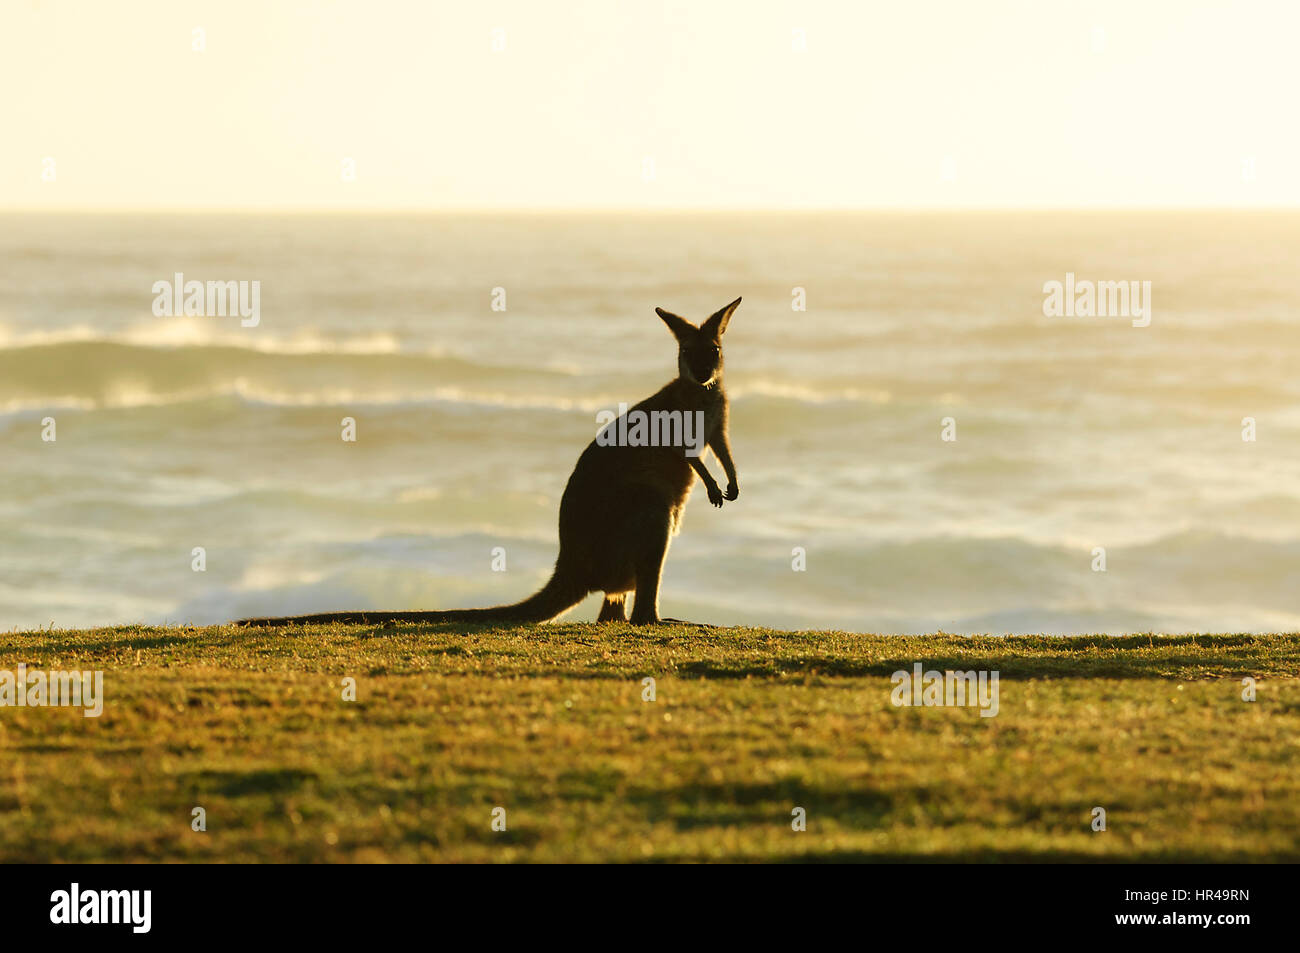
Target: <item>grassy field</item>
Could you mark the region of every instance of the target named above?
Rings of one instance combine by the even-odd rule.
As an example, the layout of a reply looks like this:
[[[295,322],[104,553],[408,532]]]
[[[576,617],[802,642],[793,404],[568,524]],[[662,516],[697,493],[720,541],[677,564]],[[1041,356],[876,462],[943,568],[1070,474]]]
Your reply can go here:
[[[893,637],[844,633],[556,624],[513,628],[451,626],[324,626],[305,629],[131,628],[0,634],[0,669],[103,669],[107,703],[97,720],[67,708],[0,708],[0,861],[506,861],[937,860],[1300,861],[1300,635],[1148,637]],[[890,674],[919,660],[931,668],[1000,671],[1000,711],[985,719],[974,708],[894,707]],[[1258,678],[1257,701],[1242,701],[1244,676]],[[1092,809],[1107,810],[1107,831],[1092,831]],[[194,807],[206,810],[206,832],[190,829]],[[791,830],[795,807],[806,810],[806,831]],[[506,810],[506,831],[491,828],[496,806]],[[656,701],[642,700],[645,677],[655,678]],[[346,677],[356,679],[356,701],[343,699]]]

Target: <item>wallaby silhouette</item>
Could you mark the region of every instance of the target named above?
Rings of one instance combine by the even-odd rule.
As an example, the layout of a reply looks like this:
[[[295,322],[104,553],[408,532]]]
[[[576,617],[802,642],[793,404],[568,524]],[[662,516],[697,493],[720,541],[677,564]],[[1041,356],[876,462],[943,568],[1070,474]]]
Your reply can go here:
[[[655,308],[678,342],[678,377],[607,426],[620,429],[637,410],[647,417],[660,412],[677,412],[703,424],[703,433],[696,436],[696,455],[689,455],[684,445],[632,445],[630,440],[615,444],[597,437],[581,454],[562,496],[559,514],[560,549],[552,577],[536,594],[516,604],[486,608],[425,611],[357,611],[245,620],[237,624],[254,626],[341,622],[538,622],[550,620],[572,608],[595,590],[606,595],[597,621],[627,621],[625,602],[629,593],[636,593],[630,622],[643,625],[678,621],[659,617],[658,601],[662,570],[672,536],[677,533],[696,475],[704,483],[710,503],[717,507],[738,497],[737,478],[728,436],[728,401],[722,384],[723,366],[721,338],[741,299],[737,298],[697,327],[674,313]],[[721,465],[728,482],[723,492],[697,453],[707,444]]]

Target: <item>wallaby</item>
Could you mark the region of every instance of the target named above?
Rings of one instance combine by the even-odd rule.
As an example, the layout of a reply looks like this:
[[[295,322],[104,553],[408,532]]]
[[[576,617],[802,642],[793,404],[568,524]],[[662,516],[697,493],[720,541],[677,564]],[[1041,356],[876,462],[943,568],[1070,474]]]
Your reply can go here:
[[[710,503],[717,507],[738,497],[737,477],[729,443],[728,402],[722,385],[723,367],[721,339],[741,299],[737,298],[697,327],[674,313],[655,308],[678,342],[678,377],[624,414],[676,411],[704,422],[692,456],[685,445],[658,446],[613,444],[598,437],[582,452],[562,496],[559,514],[560,550],[552,577],[535,595],[516,604],[486,608],[427,611],[352,611],[277,618],[241,620],[240,625],[268,626],[292,623],[371,622],[538,622],[550,620],[572,608],[595,590],[606,594],[598,622],[627,622],[625,604],[628,593],[635,593],[631,622],[638,625],[678,621],[659,617],[658,600],[662,570],[672,536],[677,533],[696,475],[704,482]],[[705,444],[713,451],[727,478],[727,489],[722,491],[698,454]],[[621,417],[607,427],[627,424]]]

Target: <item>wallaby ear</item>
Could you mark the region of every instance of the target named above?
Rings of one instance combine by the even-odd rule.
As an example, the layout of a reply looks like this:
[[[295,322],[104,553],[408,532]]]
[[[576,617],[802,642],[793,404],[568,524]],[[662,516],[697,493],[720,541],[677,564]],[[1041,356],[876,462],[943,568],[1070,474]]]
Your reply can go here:
[[[742,300],[740,297],[715,313],[701,325],[701,331],[720,338],[725,331],[732,315]]]
[[[677,315],[659,308],[654,309],[679,341],[684,339],[697,330],[694,325]]]

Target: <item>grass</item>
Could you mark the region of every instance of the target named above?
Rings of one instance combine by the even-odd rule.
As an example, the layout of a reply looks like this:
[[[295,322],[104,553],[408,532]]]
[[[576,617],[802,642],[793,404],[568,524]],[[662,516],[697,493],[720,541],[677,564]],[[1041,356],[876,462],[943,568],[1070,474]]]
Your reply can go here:
[[[477,862],[528,861],[1297,861],[1300,854],[1300,635],[1081,637],[895,637],[845,633],[554,624],[513,628],[452,626],[323,626],[304,629],[130,628],[0,634],[0,669],[103,669],[107,704],[97,720],[68,708],[0,708],[0,862],[78,861]],[[890,674],[918,660],[935,669],[998,669],[1001,711],[983,719],[974,708],[913,708],[892,706]],[[1259,679],[1256,702],[1241,699],[1244,676]],[[206,809],[206,832],[190,830],[195,806]],[[1090,828],[1096,805],[1107,810],[1107,831]],[[806,809],[807,831],[791,830],[793,808]],[[506,808],[506,831],[492,830],[493,808]],[[644,677],[656,679],[656,701],[642,700]],[[356,701],[343,700],[343,678],[356,678]]]

